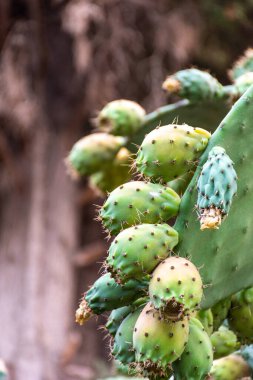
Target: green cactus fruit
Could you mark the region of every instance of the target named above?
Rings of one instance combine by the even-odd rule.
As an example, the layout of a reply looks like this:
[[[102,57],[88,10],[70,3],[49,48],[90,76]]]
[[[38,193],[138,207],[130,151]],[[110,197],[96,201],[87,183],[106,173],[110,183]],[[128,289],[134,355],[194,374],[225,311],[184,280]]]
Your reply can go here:
[[[144,120],[145,115],[145,111],[138,103],[128,100],[122,99],[120,100],[116,100],[109,103],[100,111],[97,122],[98,124],[98,128],[105,132],[120,136],[130,136],[138,131],[142,125]]]
[[[155,308],[160,309],[166,316],[166,318],[176,320],[180,318],[190,310],[192,310],[198,307],[203,294],[202,281],[199,273],[196,267],[191,262],[184,258],[178,257],[170,257],[161,262],[154,271],[149,286],[149,293],[151,301]]]
[[[103,193],[110,192],[123,183],[129,181],[131,177],[129,165],[130,165],[130,159],[131,153],[125,148],[121,148],[114,159],[107,166],[103,168],[103,170],[95,173],[90,177],[89,181],[91,187],[96,189]]]
[[[182,70],[168,77],[164,82],[162,86],[164,90],[171,94],[175,94],[183,98],[189,99],[193,102],[201,102],[199,101],[218,99],[222,96],[222,85],[218,82],[219,81],[207,72],[193,68],[191,69]]]
[[[232,80],[234,80],[238,78],[244,74],[249,72],[253,72],[253,49],[251,48],[250,48],[245,51],[243,56],[238,59],[234,64],[232,68],[229,72],[229,74]]]
[[[235,88],[238,93],[238,97],[242,95],[253,83],[253,72],[248,72],[238,77],[235,81]],[[253,56],[252,58],[252,64],[253,62]]]
[[[236,332],[238,338],[245,343],[253,343],[253,288],[249,288],[239,292],[232,296],[231,302],[231,306],[228,317],[229,326],[232,330]]]
[[[114,235],[118,233],[123,229],[127,228],[136,224],[147,223],[155,223],[164,222],[177,214],[180,202],[180,198],[176,192],[168,187],[165,187],[161,185],[140,181],[134,181],[123,184],[110,193],[110,195],[99,212],[104,226],[110,233]]]
[[[132,306],[130,305],[126,306],[124,306],[120,308],[113,310],[107,320],[107,322],[105,326],[110,335],[114,337],[121,323],[127,315],[131,313],[132,309]]]
[[[233,166],[233,162],[226,153],[224,148],[216,146],[209,152],[208,158],[201,171],[197,184],[198,195],[197,206],[200,217],[201,230],[208,229],[218,229],[223,218],[227,216],[234,196],[237,190],[237,176]]]
[[[228,297],[222,300],[217,303],[211,308],[213,316],[213,330],[216,331],[217,331],[223,322],[227,317],[229,310],[231,306],[231,297]]]
[[[116,308],[126,306],[130,304],[134,301],[143,296],[144,296],[147,290],[147,282],[145,281],[140,282],[135,280],[130,280],[122,286],[116,283],[109,273],[106,273],[97,280],[89,290],[85,293],[83,298],[76,312],[76,321],[81,325],[85,323],[93,314],[99,315],[106,311],[110,311]]]
[[[194,172],[193,171],[184,174],[179,177],[178,178],[171,181],[167,182],[167,186],[168,186],[171,188],[181,196],[183,195],[191,180],[193,176]]]
[[[203,309],[197,311],[195,317],[196,318],[200,321],[205,329],[205,330],[209,336],[212,334],[213,330],[213,315],[211,309]]]
[[[178,321],[170,321],[162,319],[158,311],[154,310],[153,306],[149,302],[142,311],[135,325],[133,337],[133,346],[135,350],[136,360],[139,364],[140,368],[143,368],[152,375],[156,374],[160,376],[164,373],[166,374],[170,367],[170,364],[179,358],[183,351],[187,342],[189,333],[189,324],[187,316]]]
[[[166,224],[143,224],[126,229],[120,232],[110,246],[108,257],[106,261],[107,265],[107,269],[111,272],[113,277],[120,283],[125,283],[130,278],[141,280],[155,268],[162,260],[166,258],[178,242],[178,234],[174,229]]]
[[[203,326],[199,320],[195,318],[191,318],[189,324],[189,338],[184,351],[179,359],[173,363],[174,377],[175,380],[205,380],[212,366],[213,360],[213,354],[212,345],[210,339]]]
[[[70,152],[68,157],[66,161],[71,173],[77,176],[81,176],[90,175],[100,170],[107,165],[112,162],[112,161],[120,149],[126,142],[125,138],[119,136],[115,136],[104,133],[94,133],[84,137],[75,143]]]
[[[218,359],[222,357],[226,356],[234,352],[238,349],[240,348],[240,344],[237,339],[237,337],[235,333],[224,326],[221,326],[218,331],[214,332],[211,336],[211,340],[214,352],[214,359]]]
[[[159,181],[167,182],[177,178],[186,173],[192,171],[197,164],[197,160],[205,148],[211,135],[208,131],[200,128],[194,128],[185,124],[181,125],[173,124],[158,127],[149,133],[144,139],[138,151],[135,163],[137,170],[145,176],[153,179]]]
[[[114,358],[124,364],[129,364],[135,362],[135,353],[133,349],[133,331],[137,320],[140,314],[143,309],[143,306],[141,306],[132,312],[123,320],[118,329],[115,336],[112,350],[112,354]]]
[[[243,378],[244,377],[250,376],[250,371],[249,367],[245,361],[242,357],[238,355],[233,354],[223,358],[215,360],[212,367],[210,372],[212,380],[239,380]]]

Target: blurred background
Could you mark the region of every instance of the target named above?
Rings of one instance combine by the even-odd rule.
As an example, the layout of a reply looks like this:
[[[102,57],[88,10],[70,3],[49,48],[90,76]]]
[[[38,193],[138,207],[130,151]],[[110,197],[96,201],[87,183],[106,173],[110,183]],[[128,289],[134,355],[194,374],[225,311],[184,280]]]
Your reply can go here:
[[[92,130],[90,119],[109,101],[120,97],[138,101],[148,112],[167,102],[160,85],[167,74],[192,66],[210,70],[224,84],[228,83],[227,70],[233,62],[253,41],[253,1],[184,0],[0,0],[0,357],[4,359],[9,369],[11,380],[92,380],[109,374],[111,364],[107,355],[105,333],[96,329],[105,320],[92,318],[83,328],[75,325],[74,316],[81,295],[98,276],[100,267],[107,250],[107,246],[100,224],[94,221],[95,205],[104,202],[84,182],[74,182],[67,174],[64,159],[75,141]]]

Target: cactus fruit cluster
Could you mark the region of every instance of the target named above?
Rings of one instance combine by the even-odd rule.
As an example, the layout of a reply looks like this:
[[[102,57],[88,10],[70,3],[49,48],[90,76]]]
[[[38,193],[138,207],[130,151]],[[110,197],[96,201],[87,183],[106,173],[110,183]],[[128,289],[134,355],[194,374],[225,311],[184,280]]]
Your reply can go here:
[[[80,175],[91,175],[90,181],[103,192],[110,191],[98,213],[98,217],[109,237],[113,236],[103,268],[105,272],[85,293],[76,314],[76,321],[83,325],[91,316],[111,312],[105,326],[111,338],[110,350],[125,374],[159,380],[165,380],[173,376],[174,380],[235,380],[250,376],[252,353],[245,354],[245,345],[253,343],[253,267],[252,252],[253,240],[252,227],[253,183],[252,179],[253,141],[252,119],[253,111],[253,54],[249,50],[243,59],[239,60],[231,71],[232,85],[223,86],[209,74],[196,69],[183,70],[167,78],[162,87],[169,92],[185,98],[174,105],[165,106],[150,114],[145,115],[145,111],[135,103],[123,100],[109,103],[98,116],[97,126],[102,132],[92,134],[74,145],[67,162]],[[178,116],[185,124],[172,122]],[[240,97],[229,112],[225,114],[235,100]]]

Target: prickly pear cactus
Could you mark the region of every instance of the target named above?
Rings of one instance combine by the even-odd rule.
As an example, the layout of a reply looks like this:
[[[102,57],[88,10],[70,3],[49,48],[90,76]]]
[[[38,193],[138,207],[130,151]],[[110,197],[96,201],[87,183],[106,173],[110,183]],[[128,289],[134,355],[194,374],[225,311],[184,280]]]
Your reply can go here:
[[[78,141],[73,147],[67,159],[67,164],[72,172],[76,173],[77,177],[79,174],[80,176],[89,175],[101,170],[105,166],[112,161],[122,146],[125,144],[126,140],[122,137],[115,136],[109,135],[105,133],[96,133],[86,136]]]
[[[83,324],[87,320],[94,314],[99,315],[106,311],[110,311],[116,308],[129,305],[134,301],[144,295],[147,288],[147,282],[145,281],[141,282],[133,280],[131,280],[123,286],[116,283],[109,273],[106,273],[96,281],[93,285],[85,294],[76,313],[76,320],[79,324]]]
[[[161,262],[154,271],[149,286],[149,293],[151,301],[155,308],[160,309],[165,314],[168,319],[177,320],[179,319],[188,312],[198,307],[203,295],[202,282],[201,278],[197,269],[190,261],[179,257],[170,257]]]
[[[113,235],[118,234],[121,230],[134,225],[142,223],[158,223],[167,221],[178,213],[180,198],[176,192],[168,187],[156,184],[140,181],[132,181],[124,184],[115,189],[109,196],[100,211],[100,217],[105,228]]]
[[[113,337],[115,336],[118,329],[121,323],[127,315],[131,313],[133,311],[132,306],[133,305],[127,305],[129,306],[124,306],[116,309],[112,311],[110,315],[107,320],[107,322],[105,326],[110,335]]]
[[[214,359],[218,359],[222,357],[226,356],[236,351],[240,346],[240,344],[235,333],[224,326],[221,326],[218,331],[214,332],[211,336],[211,342],[213,347],[214,353]]]
[[[145,369],[146,371],[150,370],[150,374],[155,373],[163,375],[171,367],[168,365],[178,359],[183,352],[188,339],[189,329],[189,324],[187,316],[176,322],[172,321],[164,320],[151,304],[148,304],[142,311],[135,325],[133,337],[133,345],[136,355],[136,360],[140,367]]]
[[[186,125],[170,124],[172,125],[159,126],[147,135],[143,141],[137,154],[136,163],[137,170],[145,176],[158,181],[167,182],[171,180],[176,179],[183,174],[190,172],[197,164],[197,160],[205,148],[210,137],[210,133],[204,129],[196,128]]]
[[[123,230],[114,240],[110,247],[106,263],[107,270],[111,272],[113,277],[120,283],[125,283],[128,279],[132,278],[137,280],[141,280],[155,268],[162,260],[166,258],[176,245],[178,242],[178,234],[174,229],[166,224],[140,224],[140,225]]]
[[[199,320],[191,317],[189,324],[189,337],[184,351],[179,360],[173,363],[174,377],[175,380],[205,380],[208,375],[213,363],[213,354],[212,345],[210,339],[203,326]]]
[[[228,297],[218,302],[211,308],[213,316],[213,327],[214,331],[217,331],[226,318],[227,318],[229,310],[231,306],[231,297]]]
[[[192,101],[211,100],[218,98],[223,96],[222,86],[217,79],[212,76],[207,72],[206,72],[193,68],[179,71],[175,74],[168,77],[163,84],[163,89],[167,91],[172,94],[176,94],[182,98],[188,99]]]
[[[180,212],[174,227],[179,233],[180,240],[176,250],[181,256],[190,257],[192,262],[199,268],[203,282],[207,285],[201,307],[207,308],[239,290],[253,284],[252,274],[253,270],[253,262],[250,254],[252,246],[252,234],[250,230],[253,220],[253,213],[249,212],[249,205],[253,204],[253,194],[250,190],[250,163],[253,158],[252,146],[253,142],[252,124],[253,104],[253,85],[237,102],[212,136],[207,147],[200,160],[199,166],[181,201]],[[209,153],[215,145],[223,148],[234,163],[234,168],[238,177],[238,190],[230,209],[229,216],[222,222],[219,230],[209,230],[201,231],[194,211],[197,199],[197,191],[196,186],[201,171],[208,158]]]
[[[137,132],[141,127],[143,123],[145,115],[145,111],[138,103],[128,100],[122,99],[120,100],[116,100],[109,103],[101,110],[98,116],[97,123],[98,128],[105,132],[120,136],[130,136]]]
[[[246,362],[241,356],[233,354],[220,359],[215,360],[212,367],[211,372],[210,370],[212,380],[238,380],[248,376],[250,376],[250,371],[249,367]]]
[[[193,312],[193,316],[199,320],[202,324],[205,330],[209,336],[213,333],[213,314],[211,309],[203,309],[195,312],[195,315]]]

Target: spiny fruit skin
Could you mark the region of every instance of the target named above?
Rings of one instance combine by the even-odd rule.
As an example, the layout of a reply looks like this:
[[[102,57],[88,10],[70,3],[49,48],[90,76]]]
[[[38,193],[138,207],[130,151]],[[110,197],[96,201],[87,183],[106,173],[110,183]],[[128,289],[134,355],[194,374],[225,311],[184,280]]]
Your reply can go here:
[[[235,63],[232,68],[229,72],[231,79],[235,80],[244,74],[249,72],[253,72],[253,50],[251,47],[244,52],[243,56],[238,59]]]
[[[131,153],[125,148],[121,148],[112,162],[108,163],[107,167],[104,167],[102,171],[97,172],[91,175],[89,180],[91,187],[99,190],[100,192],[105,193],[109,192],[113,190],[121,184],[130,180],[131,176],[129,167],[130,163],[130,159]]]
[[[189,99],[194,102],[197,102],[205,100],[210,100],[221,97],[222,91],[222,85],[212,76],[207,72],[192,68],[193,69],[188,69],[179,71],[173,75],[168,77],[163,84],[163,89],[172,94],[175,94],[183,98]]]
[[[110,273],[106,273],[97,280],[93,285],[85,294],[76,312],[76,322],[82,325],[94,314],[99,315],[106,311],[110,311],[116,308],[128,305],[145,294],[147,290],[147,282],[145,281],[140,282],[135,280],[130,280],[122,286],[116,283],[114,279],[111,277]]]
[[[137,154],[136,160],[135,162],[137,170],[145,176],[157,180],[162,180],[163,182],[167,182],[173,180],[190,171],[197,165],[197,160],[205,148],[211,135],[208,131],[200,128],[194,128],[185,124],[181,125],[173,124],[158,127],[146,135]]]
[[[232,296],[231,302],[232,300],[231,306],[228,317],[229,326],[232,330],[236,332],[238,338],[245,343],[253,343],[253,288],[249,288],[239,292]]]
[[[243,378],[244,377],[250,376],[250,371],[249,367],[245,361],[241,356],[232,354],[223,358],[215,360],[212,367],[210,372],[211,374],[211,379],[216,380],[239,380]]]
[[[159,262],[166,258],[178,242],[178,233],[171,227],[166,224],[143,224],[126,229],[120,232],[110,246],[107,262],[107,270],[111,271],[113,277],[121,283],[125,283],[130,278],[141,280],[157,266]]]
[[[122,137],[110,135],[106,133],[95,133],[84,137],[75,143],[71,150],[67,159],[67,163],[69,166],[71,171],[77,174],[77,176],[81,176],[90,175],[102,169],[106,165],[112,161],[118,152],[121,147],[125,144],[126,140]]]
[[[228,297],[222,300],[217,303],[211,308],[213,316],[213,330],[216,331],[217,331],[223,322],[227,317],[229,310],[231,306],[231,297]]]
[[[122,364],[127,364],[135,362],[135,353],[133,349],[133,331],[137,320],[144,306],[139,307],[139,308],[127,315],[120,325],[116,333],[113,346],[112,353],[115,359],[119,360]]]
[[[212,334],[213,330],[213,315],[211,309],[204,309],[202,310],[198,310],[195,315],[195,319],[196,317],[202,324],[205,329],[205,330],[209,336]]]
[[[228,213],[232,203],[232,200],[237,190],[237,176],[233,166],[233,162],[226,153],[225,149],[216,145],[210,152],[208,156],[208,159],[204,165],[200,174],[197,184],[198,193],[197,206],[200,216],[201,230],[208,229],[218,229],[222,220]]]
[[[138,376],[138,373],[135,368],[130,365],[126,364],[122,364],[120,361],[116,360],[115,359],[114,364],[117,374],[128,376],[131,376],[131,378],[135,376]],[[113,380],[115,379],[114,377]],[[129,377],[128,378],[129,380]]]
[[[152,371],[164,370],[168,369],[170,363],[171,363],[178,359],[183,352],[188,339],[189,331],[189,324],[187,316],[178,321],[169,321],[162,319],[158,311],[154,310],[153,306],[149,302],[142,311],[135,325],[133,337],[133,344],[136,355],[136,362],[140,363],[140,365],[148,370],[149,366]]]
[[[167,318],[176,320],[189,311],[198,307],[203,294],[203,289],[201,277],[196,267],[191,262],[184,258],[178,257],[170,257],[161,262],[154,271],[149,286],[149,293],[151,301],[154,307],[164,312]]]
[[[180,201],[178,194],[168,187],[156,184],[140,181],[132,181],[124,184],[113,190],[99,212],[104,226],[110,233],[114,235],[126,228],[137,224],[146,223],[155,223],[164,222],[177,214],[178,212]]]
[[[131,313],[132,309],[132,306],[130,305],[126,306],[124,306],[120,308],[113,310],[108,318],[107,322],[105,326],[110,335],[114,337],[121,323],[127,315]]]
[[[212,366],[213,360],[213,354],[212,345],[210,339],[203,326],[199,320],[191,317],[189,324],[189,338],[184,351],[179,360],[178,360],[173,363],[174,377],[175,380],[204,380],[208,374]]]
[[[98,127],[103,131],[111,133],[115,135],[124,136],[130,136],[138,131],[142,125],[145,115],[145,111],[138,103],[128,100],[122,99],[120,100],[116,100],[109,103],[100,111],[98,118]]]
[[[218,359],[222,357],[226,356],[236,351],[240,347],[240,343],[238,342],[237,337],[234,332],[230,330],[226,327],[225,326],[221,326],[218,331],[214,332],[211,336],[211,340],[214,352],[214,359]]]

